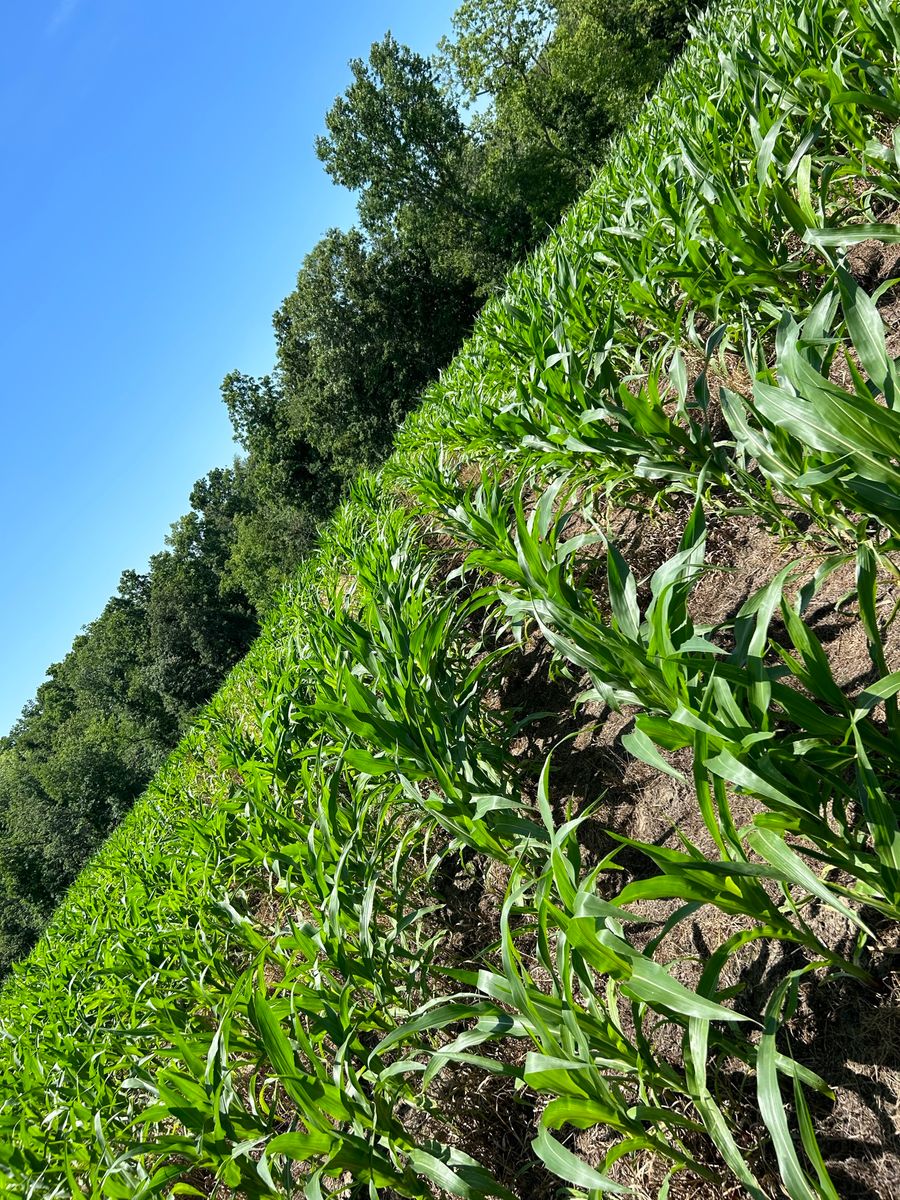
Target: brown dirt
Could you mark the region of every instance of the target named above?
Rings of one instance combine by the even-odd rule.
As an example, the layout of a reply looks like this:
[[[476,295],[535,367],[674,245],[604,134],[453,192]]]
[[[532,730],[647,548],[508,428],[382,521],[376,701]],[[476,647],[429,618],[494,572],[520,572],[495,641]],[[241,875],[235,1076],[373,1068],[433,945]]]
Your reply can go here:
[[[847,267],[857,281],[867,292],[871,293],[888,280],[900,276],[900,245],[884,243],[874,239],[869,239],[852,246],[847,250],[846,261]],[[885,224],[893,223],[891,219],[886,219]],[[894,213],[892,218],[896,219],[900,213]]]

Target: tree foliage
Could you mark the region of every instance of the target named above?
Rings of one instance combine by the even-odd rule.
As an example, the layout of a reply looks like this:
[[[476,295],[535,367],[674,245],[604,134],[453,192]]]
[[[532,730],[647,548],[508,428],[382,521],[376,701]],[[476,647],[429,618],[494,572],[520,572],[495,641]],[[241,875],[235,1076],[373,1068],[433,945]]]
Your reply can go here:
[[[349,63],[354,81],[334,103],[326,117],[327,134],[316,139],[316,150],[328,173],[340,184],[360,193],[359,210],[364,227],[375,233],[394,223],[399,211],[407,206],[428,208],[465,205],[464,163],[469,142],[459,111],[442,89],[435,64],[396,41],[390,33],[372,46],[368,62],[356,58]]]
[[[421,248],[389,232],[370,240],[360,230],[331,230],[306,258],[293,291],[275,314],[274,321],[285,408],[292,424],[342,476],[382,460],[390,445],[393,433],[423,387],[452,356],[477,307],[471,286],[439,275]]]

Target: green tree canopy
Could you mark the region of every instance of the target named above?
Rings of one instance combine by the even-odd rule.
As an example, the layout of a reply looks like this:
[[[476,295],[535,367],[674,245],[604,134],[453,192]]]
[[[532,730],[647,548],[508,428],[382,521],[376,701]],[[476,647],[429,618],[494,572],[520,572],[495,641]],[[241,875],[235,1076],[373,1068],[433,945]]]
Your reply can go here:
[[[374,465],[385,456],[396,427],[428,380],[450,359],[476,309],[473,287],[437,276],[425,252],[390,232],[371,240],[358,230],[331,230],[305,259],[294,289],[274,317],[280,377],[291,423],[342,475],[350,475],[361,465]]]
[[[328,173],[341,185],[360,192],[359,212],[364,227],[375,234],[396,222],[398,213],[407,206],[427,208],[466,208],[467,187],[464,178],[468,136],[455,104],[441,87],[437,70],[432,62],[399,43],[389,34],[372,45],[368,62],[355,58],[350,64],[354,79],[343,95],[337,98],[325,118],[327,134],[316,139],[316,150]]]

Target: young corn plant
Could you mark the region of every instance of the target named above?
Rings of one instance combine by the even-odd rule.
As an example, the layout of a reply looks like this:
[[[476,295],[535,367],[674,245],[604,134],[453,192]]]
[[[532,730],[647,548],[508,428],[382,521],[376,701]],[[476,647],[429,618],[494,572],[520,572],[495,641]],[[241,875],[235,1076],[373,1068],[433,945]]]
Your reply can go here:
[[[560,487],[548,489],[527,516],[521,483],[509,498],[496,478],[461,494],[434,474],[428,484],[434,505],[442,505],[446,525],[473,545],[465,564],[502,577],[509,587],[498,599],[509,621],[533,619],[557,654],[589,675],[592,687],[584,696],[617,708],[627,704],[640,710],[624,746],[659,769],[673,771],[656,749],[693,749],[700,810],[723,857],[744,859],[748,856],[728,809],[725,784],[752,795],[767,808],[750,836],[753,850],[788,882],[830,904],[860,925],[829,884],[818,883],[784,841],[784,833],[798,834],[827,865],[847,870],[856,882],[849,894],[894,914],[897,904],[893,817],[878,776],[889,777],[895,751],[868,715],[881,699],[891,702],[900,685],[900,676],[886,675],[855,703],[835,683],[824,651],[812,631],[783,596],[790,567],[749,600],[738,615],[732,649],[692,623],[687,602],[702,566],[705,535],[702,508],[698,505],[686,527],[678,554],[658,569],[650,580],[651,601],[643,615],[637,605],[637,583],[615,546],[608,544],[606,594],[602,610],[588,588],[575,582],[577,554],[600,535],[564,536],[569,514],[556,511]],[[776,648],[778,666],[771,662],[769,626],[778,608],[795,653]],[[740,887],[754,890],[747,865],[729,871],[746,876]],[[786,670],[802,683],[800,692],[781,681]],[[861,798],[865,820],[860,826],[851,813]],[[839,960],[845,968],[865,976],[861,969]],[[861,607],[871,611],[871,591]],[[813,940],[823,958],[830,953]],[[806,932],[795,935],[810,945]]]
[[[430,1085],[458,1060],[509,1073],[544,1105],[534,1152],[564,1183],[594,1194],[622,1190],[612,1179],[618,1155],[644,1151],[715,1186],[725,1169],[700,1147],[705,1136],[750,1196],[765,1196],[757,1154],[730,1114],[725,1063],[736,1059],[756,1075],[758,1111],[787,1196],[835,1200],[804,1092],[823,1083],[784,1053],[785,1026],[810,971],[866,975],[861,955],[821,945],[809,917],[813,904],[830,905],[863,945],[869,910],[900,916],[900,840],[896,817],[897,691],[880,610],[897,537],[897,373],[876,305],[846,273],[848,246],[900,238],[889,214],[900,199],[900,19],[891,0],[786,0],[766,9],[735,2],[706,13],[685,56],[544,251],[511,274],[506,294],[488,304],[471,341],[406,428],[392,473],[463,542],[484,588],[441,595],[404,511],[392,508],[379,479],[365,478],[281,607],[264,642],[159,783],[72,892],[32,959],[10,980],[0,1007],[0,1171],[6,1191],[31,1197],[203,1194],[225,1186],[253,1196],[392,1195],[506,1195],[479,1165],[450,1144]],[[554,826],[544,779],[537,808],[523,801],[505,722],[486,707],[494,661],[510,647],[486,635],[485,614],[517,632],[534,620],[563,663],[586,672],[595,698],[635,710],[627,748],[661,770],[675,770],[667,750],[690,750],[697,802],[717,854],[636,843],[656,873],[601,898],[601,878],[581,866],[575,829]],[[862,693],[847,695],[804,615],[816,581],[789,600],[789,572],[751,596],[731,627],[696,629],[690,617],[690,587],[703,563],[703,512],[695,511],[678,554],[650,580],[647,606],[621,555],[594,531],[573,535],[560,505],[578,487],[644,503],[671,486],[699,495],[729,493],[776,528],[782,498],[856,567],[856,600],[873,668]],[[496,953],[454,977],[464,992],[448,1001],[433,928],[433,875],[454,842],[500,860],[513,872]],[[721,973],[744,945],[780,940],[803,961],[776,985],[752,1028],[728,1007]],[[670,933],[699,906],[716,907],[744,925],[712,953],[691,993],[662,961]],[[439,452],[552,483],[540,499],[519,488],[510,499],[495,476],[462,494],[430,462]],[[724,391],[722,408],[737,449],[715,434],[706,384],[742,340],[755,386],[752,400]],[[619,1141],[597,1168],[573,1154],[560,1130],[599,1123],[615,1130]],[[670,900],[680,913],[644,944],[635,905]],[[530,1046],[523,1066],[477,1051],[508,1036]],[[735,792],[752,796],[760,811],[740,829],[731,810]],[[682,1038],[681,1062],[659,1051],[658,1032],[676,1027]],[[605,550],[606,582],[581,574],[595,544]],[[843,334],[850,336],[843,385],[831,378]],[[433,1122],[434,1138],[410,1136],[408,1116]],[[472,1018],[475,1026],[436,1046],[437,1032]]]
[[[876,304],[843,268],[838,269],[838,288],[826,291],[802,326],[785,312],[778,327],[776,372],[755,382],[751,402],[723,388],[722,408],[741,456],[754,459],[762,473],[788,498],[815,520],[821,534],[844,546],[865,541],[881,552],[883,561],[896,573],[896,568],[883,554],[900,544],[900,467],[897,450],[900,443],[900,369],[888,352],[884,326]],[[843,357],[854,389],[851,393],[828,378],[838,343],[829,336],[839,299],[851,346]]]
[[[430,570],[417,560],[407,534],[394,550],[379,542],[370,543],[363,575],[370,574],[371,595],[355,617],[335,598],[334,615],[323,612],[304,664],[317,681],[310,704],[296,706],[296,717],[321,729],[323,753],[339,757],[362,775],[377,777],[389,773],[401,781],[408,796],[460,843],[506,862],[510,856],[506,844],[542,837],[509,772],[510,760],[505,744],[508,735],[483,703],[489,672],[498,657],[509,652],[508,645],[490,651],[476,645],[467,649],[462,635],[478,606],[455,595],[437,596],[429,586]]]
[[[501,968],[445,972],[471,990],[429,1002],[379,1045],[379,1054],[416,1034],[428,1036],[407,1051],[406,1068],[419,1072],[425,1059],[424,1084],[455,1062],[514,1077],[522,1089],[548,1098],[532,1148],[547,1167],[565,1181],[604,1193],[628,1193],[608,1172],[626,1155],[649,1152],[670,1165],[670,1173],[687,1169],[712,1183],[723,1178],[723,1165],[716,1167],[713,1145],[728,1169],[760,1200],[766,1195],[734,1138],[732,1126],[712,1095],[728,1089],[724,1058],[738,1058],[757,1073],[768,1126],[778,1141],[778,1155],[789,1196],[831,1196],[826,1171],[818,1185],[810,1181],[789,1136],[777,1078],[790,1079],[802,1104],[804,1086],[829,1094],[824,1081],[777,1050],[775,1038],[784,1011],[774,1002],[767,1008],[763,1043],[740,1035],[749,1018],[722,1005],[716,997],[717,980],[726,959],[752,939],[769,935],[763,926],[729,940],[712,956],[716,970],[705,969],[697,991],[686,987],[652,956],[676,922],[670,920],[642,952],[631,945],[624,930],[654,923],[625,909],[622,895],[606,901],[598,894],[598,876],[612,864],[609,857],[584,873],[576,834],[583,817],[556,826],[549,799],[547,762],[539,784],[539,807],[549,836],[547,863],[540,874],[522,864],[513,872],[501,916]],[[617,1137],[598,1169],[568,1150],[553,1134],[566,1125],[585,1130],[600,1123]],[[681,1028],[687,1066],[674,1065],[656,1046],[661,1029]],[[505,1039],[527,1039],[533,1046],[523,1060],[485,1055],[479,1048]],[[427,1039],[468,1014],[474,1024],[435,1049]],[[822,1160],[814,1139],[804,1136],[803,1147],[814,1166]],[[529,969],[519,945],[527,938]]]

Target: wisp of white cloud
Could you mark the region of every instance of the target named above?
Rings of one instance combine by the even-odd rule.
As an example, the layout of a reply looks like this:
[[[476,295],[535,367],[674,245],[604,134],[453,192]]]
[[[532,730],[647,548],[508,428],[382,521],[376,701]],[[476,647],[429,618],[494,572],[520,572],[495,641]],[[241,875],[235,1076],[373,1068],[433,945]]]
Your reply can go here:
[[[81,0],[59,0],[46,26],[46,35],[52,36],[59,32],[71,18]]]

